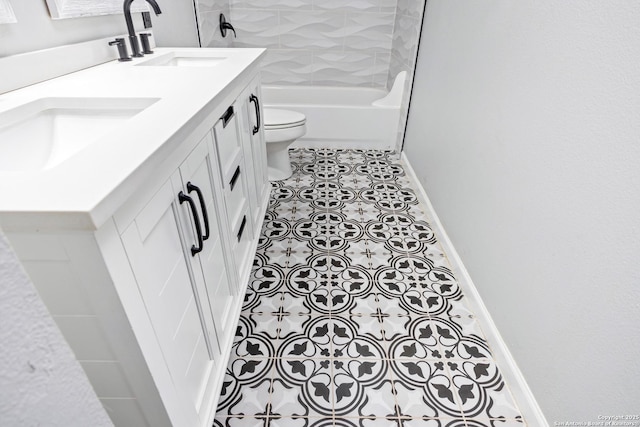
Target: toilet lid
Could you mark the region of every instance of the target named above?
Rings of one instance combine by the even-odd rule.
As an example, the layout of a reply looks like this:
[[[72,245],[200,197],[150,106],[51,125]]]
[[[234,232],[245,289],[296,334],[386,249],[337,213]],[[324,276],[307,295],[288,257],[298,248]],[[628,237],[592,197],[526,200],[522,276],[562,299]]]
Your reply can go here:
[[[278,109],[266,108],[264,112],[265,129],[278,129],[294,127],[303,125],[306,121],[305,115],[295,111]]]

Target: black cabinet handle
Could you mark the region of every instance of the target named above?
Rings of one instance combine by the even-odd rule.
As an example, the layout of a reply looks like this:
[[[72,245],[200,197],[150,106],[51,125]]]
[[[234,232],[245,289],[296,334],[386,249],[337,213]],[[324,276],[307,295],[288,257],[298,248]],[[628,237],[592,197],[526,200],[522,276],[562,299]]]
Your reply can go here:
[[[238,166],[235,171],[231,179],[230,184],[230,189],[232,192],[238,179],[240,175],[240,166]]]
[[[245,214],[244,217],[237,235],[238,242],[240,242],[246,225],[247,219]]]
[[[199,200],[204,221],[205,229],[205,233],[203,236],[203,240],[207,240],[210,236],[210,229],[209,224],[208,213],[205,204],[204,198],[202,192],[199,187],[195,186],[191,182],[187,182],[186,188],[190,194],[193,190],[197,193]]]
[[[234,110],[233,106],[230,106],[226,111],[222,117],[223,123],[223,128],[226,128],[227,125],[234,115]]]
[[[259,132],[259,130],[261,126],[261,118],[259,100],[257,96],[253,94],[250,97],[250,102],[253,102],[256,114],[256,126],[254,126],[252,131],[254,135]]]
[[[179,198],[180,204],[187,202],[189,203],[194,219],[194,223],[196,228],[196,232],[198,241],[198,246],[193,245],[191,249],[192,256],[194,256],[198,253],[202,251],[203,247],[203,241],[200,223],[196,207],[194,200],[190,197],[186,195],[181,191],[178,196]]]

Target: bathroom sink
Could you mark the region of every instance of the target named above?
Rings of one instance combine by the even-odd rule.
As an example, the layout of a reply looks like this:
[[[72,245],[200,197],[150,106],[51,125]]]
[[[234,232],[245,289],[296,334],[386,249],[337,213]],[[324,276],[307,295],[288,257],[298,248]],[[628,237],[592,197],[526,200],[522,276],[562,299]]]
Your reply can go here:
[[[186,53],[169,53],[153,59],[142,62],[136,65],[143,66],[167,66],[190,67],[213,67],[225,61],[228,57],[206,55],[193,53],[192,54]]]
[[[0,113],[0,171],[33,171],[51,169],[92,144],[103,136],[157,101],[155,98],[42,98]]]

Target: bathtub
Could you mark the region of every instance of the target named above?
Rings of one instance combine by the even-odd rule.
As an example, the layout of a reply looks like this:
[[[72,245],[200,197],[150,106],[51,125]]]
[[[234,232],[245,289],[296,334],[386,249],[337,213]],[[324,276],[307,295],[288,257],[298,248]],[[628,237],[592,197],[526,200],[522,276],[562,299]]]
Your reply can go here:
[[[276,86],[266,85],[262,87],[263,104],[267,108],[271,107],[299,111],[307,116],[307,133],[291,147],[317,148],[346,148],[395,150],[398,132],[402,99],[406,77],[404,70],[396,76],[392,89],[388,92],[380,89],[353,87],[301,86]]]

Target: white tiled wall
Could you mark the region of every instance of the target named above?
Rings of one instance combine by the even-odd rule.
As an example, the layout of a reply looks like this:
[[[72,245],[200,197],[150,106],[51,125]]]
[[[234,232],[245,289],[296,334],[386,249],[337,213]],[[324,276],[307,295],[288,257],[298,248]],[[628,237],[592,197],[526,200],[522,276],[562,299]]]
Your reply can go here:
[[[230,5],[229,0],[197,0],[198,18],[198,23],[201,43],[202,47],[230,47],[233,43],[233,34],[229,32],[226,38],[222,37],[219,27],[219,15],[223,12],[228,21],[230,20]]]
[[[230,21],[236,29],[239,37],[232,42],[235,47],[265,47],[269,49],[265,64],[263,78],[264,83],[381,87],[387,86],[397,0],[229,0]],[[206,0],[199,3],[203,45],[210,46],[211,33],[218,31],[217,22],[207,16],[224,8],[225,0]]]
[[[381,11],[380,0],[357,1],[345,6],[342,2],[296,2],[286,0],[272,9],[252,9],[237,7],[248,2],[232,0],[232,19],[238,30],[237,46],[262,46],[270,48],[266,63],[271,72],[263,78],[266,83],[290,84],[299,82],[314,85],[359,86],[374,86],[382,84],[388,72],[388,60],[391,47],[394,12]],[[291,61],[297,64],[304,59],[302,67],[292,66]]]

